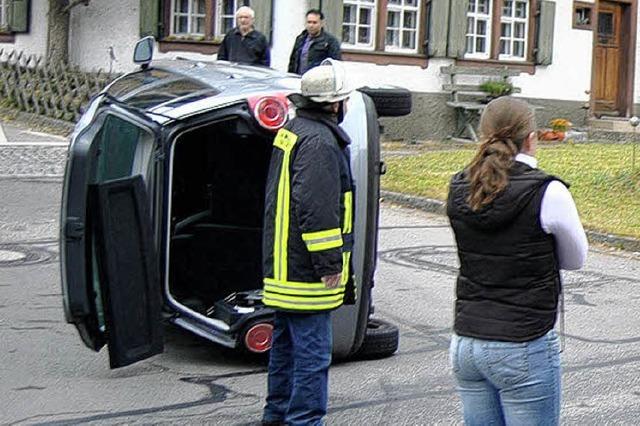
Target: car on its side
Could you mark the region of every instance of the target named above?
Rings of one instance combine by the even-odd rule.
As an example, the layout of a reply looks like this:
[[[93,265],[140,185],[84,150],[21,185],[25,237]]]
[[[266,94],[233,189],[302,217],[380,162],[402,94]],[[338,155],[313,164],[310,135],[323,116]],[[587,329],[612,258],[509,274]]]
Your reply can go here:
[[[163,323],[167,321],[218,344],[260,353],[270,349],[273,312],[262,304],[261,246],[265,183],[274,135],[296,112],[286,95],[300,90],[300,77],[274,70],[219,61],[209,63],[179,59],[151,62],[154,40],[149,38],[139,41],[134,56],[141,69],[119,77],[94,98],[76,126],[69,149],[63,189],[60,243],[63,297],[66,320],[76,326],[84,343],[96,352],[107,344],[112,368],[128,365],[163,351]],[[410,93],[397,89],[363,89],[352,94],[343,126],[352,139],[352,167],[356,189],[354,266],[358,299],[356,305],[344,306],[334,312],[334,354],[338,359],[355,355],[373,357],[392,355],[398,347],[398,329],[390,323],[371,318],[373,285],[377,251],[379,179],[384,166],[380,160],[379,125],[375,102],[386,115],[404,115],[411,110]]]

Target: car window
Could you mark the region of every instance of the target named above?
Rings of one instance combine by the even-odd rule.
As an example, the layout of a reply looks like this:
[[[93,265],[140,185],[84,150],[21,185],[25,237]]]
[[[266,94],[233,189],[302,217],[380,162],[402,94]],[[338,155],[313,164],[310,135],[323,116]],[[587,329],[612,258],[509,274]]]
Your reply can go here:
[[[95,183],[141,174],[146,178],[151,153],[153,146],[153,135],[147,131],[115,115],[108,115],[96,137],[97,161],[95,172]]]

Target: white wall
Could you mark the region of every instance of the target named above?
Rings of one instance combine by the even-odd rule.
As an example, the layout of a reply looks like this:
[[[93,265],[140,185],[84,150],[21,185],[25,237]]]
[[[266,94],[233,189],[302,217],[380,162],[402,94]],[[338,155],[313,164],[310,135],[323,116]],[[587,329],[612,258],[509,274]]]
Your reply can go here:
[[[0,48],[9,51],[13,50],[22,51],[29,54],[46,55],[47,35],[47,24],[48,2],[43,0],[32,1],[31,10],[31,19],[30,32],[26,34],[16,34],[14,43],[0,43]]]
[[[70,60],[82,66],[83,69],[109,71],[110,67],[114,71],[127,71],[134,68],[132,61],[134,47],[139,35],[139,2],[128,0],[110,0],[108,1],[91,1],[88,6],[78,6],[72,10],[70,26]],[[115,56],[115,61],[111,61],[109,51],[111,47]]]
[[[304,29],[305,17],[305,13],[309,7],[308,1],[292,0],[274,0],[273,19],[273,37],[271,55],[272,59],[271,63],[274,68],[284,71],[287,70],[290,54],[297,35]]]
[[[585,92],[591,90],[591,78],[593,43],[593,31],[572,29],[573,2],[565,0],[556,1],[556,18],[554,32],[553,57],[552,64],[548,66],[536,66],[535,75],[523,74],[513,80],[515,85],[522,88],[522,96],[533,98],[553,99],[577,101],[588,101],[589,97]]]

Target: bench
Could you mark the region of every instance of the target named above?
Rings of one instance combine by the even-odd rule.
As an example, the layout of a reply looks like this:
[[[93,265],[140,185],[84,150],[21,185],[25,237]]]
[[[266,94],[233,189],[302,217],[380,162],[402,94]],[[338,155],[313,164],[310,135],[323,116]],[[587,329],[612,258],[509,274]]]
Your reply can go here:
[[[520,75],[520,71],[505,67],[474,67],[449,65],[440,68],[441,74],[449,76],[449,83],[443,85],[443,90],[451,94],[451,100],[446,104],[456,110],[456,130],[450,139],[466,142],[478,142],[478,136],[474,124],[490,99],[488,94],[480,89],[480,85],[486,81],[502,81],[509,82],[509,78]],[[514,87],[512,93],[520,93],[520,88]]]

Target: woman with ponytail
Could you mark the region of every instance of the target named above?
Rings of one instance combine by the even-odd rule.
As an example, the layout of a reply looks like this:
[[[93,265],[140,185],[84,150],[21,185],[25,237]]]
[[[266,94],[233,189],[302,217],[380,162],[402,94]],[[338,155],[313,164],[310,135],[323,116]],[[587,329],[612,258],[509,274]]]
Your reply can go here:
[[[488,104],[480,119],[481,144],[471,163],[451,179],[447,210],[456,239],[460,264],[456,290],[454,330],[450,348],[450,358],[463,406],[465,423],[469,425],[558,425],[561,396],[560,351],[555,326],[561,292],[560,269],[579,269],[585,261],[588,247],[585,234],[567,184],[537,168],[535,115],[524,101],[502,96]]]

